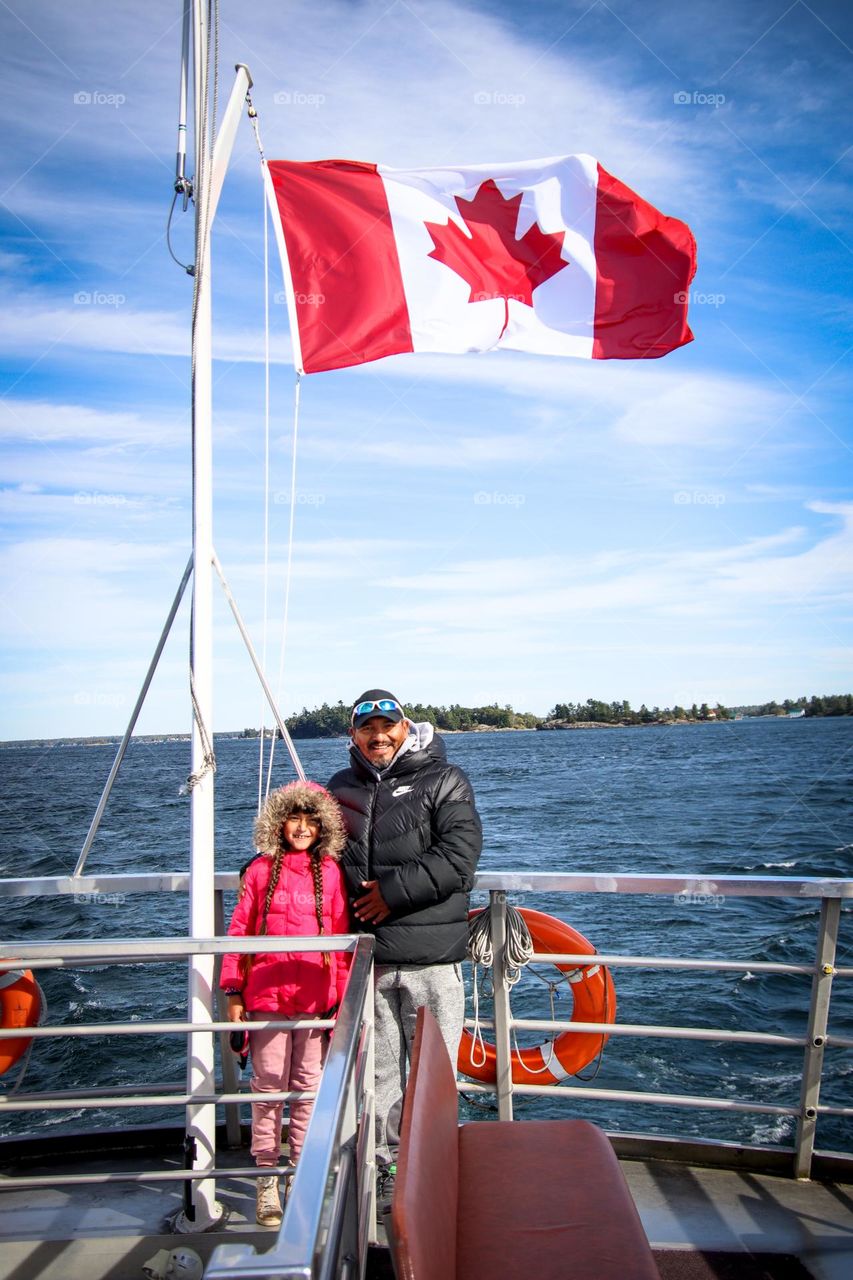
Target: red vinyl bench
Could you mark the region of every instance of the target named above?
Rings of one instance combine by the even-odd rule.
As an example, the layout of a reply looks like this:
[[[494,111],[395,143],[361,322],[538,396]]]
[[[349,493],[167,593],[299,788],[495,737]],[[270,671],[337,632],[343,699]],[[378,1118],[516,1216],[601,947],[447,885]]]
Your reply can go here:
[[[454,1071],[435,1018],[423,1007],[419,1014],[405,1101],[389,1234],[396,1280],[660,1280],[640,1219],[612,1147],[603,1131],[583,1119],[458,1123],[458,1100]]]

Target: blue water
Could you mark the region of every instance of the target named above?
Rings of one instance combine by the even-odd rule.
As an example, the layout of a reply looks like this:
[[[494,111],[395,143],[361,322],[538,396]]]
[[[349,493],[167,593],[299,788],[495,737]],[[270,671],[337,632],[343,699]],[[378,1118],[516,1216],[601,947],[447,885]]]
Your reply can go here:
[[[472,777],[486,832],[482,869],[853,877],[853,719],[779,720],[592,731],[453,735],[447,738],[448,752]],[[527,895],[523,903],[566,918],[603,952],[708,956],[810,963],[814,955],[819,907],[814,901],[737,899],[689,903],[664,896]],[[0,750],[0,875],[65,875],[72,870],[114,753],[112,747],[56,746]],[[797,1105],[802,1050],[611,1037],[599,1066],[595,1086],[711,1095]],[[804,1033],[810,979],[746,974],[615,970],[619,1021]],[[188,800],[178,793],[189,769],[188,743],[133,743],[87,865],[87,872],[174,871],[188,868]],[[52,1022],[69,1023],[138,1017],[185,1017],[185,966],[149,965],[48,972],[43,977]],[[18,939],[153,936],[187,931],[187,898],[165,894],[95,902],[71,898],[6,901],[5,951]],[[184,1072],[178,1037],[73,1041],[37,1042],[25,1082],[27,1091],[168,1080],[182,1086]],[[609,1128],[785,1144],[793,1138],[793,1118],[609,1103],[579,1100],[573,1110]],[[257,789],[257,742],[217,740],[216,866],[233,871],[248,856]],[[5,1117],[0,1134],[114,1121],[108,1113],[75,1112]],[[829,1048],[821,1102],[848,1106],[853,1051]],[[346,743],[335,740],[298,743],[308,774],[324,780],[345,761]],[[853,1038],[853,998],[850,980],[835,980],[830,1032]],[[546,987],[528,978],[514,991],[513,1010],[520,1016],[549,1016]],[[849,1121],[822,1116],[817,1141],[822,1149],[853,1149]],[[851,906],[843,908],[838,963],[853,965]],[[539,1099],[518,1099],[517,1114],[569,1114]],[[132,1120],[182,1120],[181,1112],[146,1109]],[[556,1016],[568,1016],[570,997],[559,994]],[[282,754],[278,783],[290,777]]]

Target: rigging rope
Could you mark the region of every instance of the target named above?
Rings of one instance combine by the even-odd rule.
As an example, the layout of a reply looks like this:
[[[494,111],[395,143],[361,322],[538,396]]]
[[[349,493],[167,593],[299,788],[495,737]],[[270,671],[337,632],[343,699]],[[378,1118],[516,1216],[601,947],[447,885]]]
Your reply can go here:
[[[294,537],[296,497],[298,424],[300,404],[301,374],[297,372],[295,378],[292,441],[290,507],[284,601],[279,668],[275,699],[280,703],[284,674],[284,669],[287,640],[292,570],[292,560]],[[266,791],[269,793],[273,761],[275,738],[273,738],[270,750]]]
[[[287,552],[279,666],[276,690],[276,701],[280,706],[287,644],[295,524],[297,468],[297,451],[301,385],[301,375],[298,371],[295,377],[291,451],[291,472]],[[258,114],[249,91],[247,95],[248,113],[258,150],[264,191],[264,264],[266,288],[265,299],[265,404],[267,440],[269,428],[269,381],[270,361],[268,224],[267,197],[269,186],[268,168],[259,128]],[[271,738],[264,795],[269,796],[277,736],[274,731]],[[264,619],[266,624],[266,593],[269,568],[265,542],[265,567],[264,571],[265,609]],[[268,454],[265,481],[265,500],[267,504],[270,484]],[[262,720],[261,733],[261,763],[263,758],[264,724]],[[259,776],[258,806],[261,807],[261,780]]]
[[[270,389],[269,258],[269,219],[265,185],[262,172],[261,192],[262,196],[264,275],[264,491],[263,618],[262,667],[266,671],[267,661],[267,634],[269,615],[269,540],[270,446]],[[258,789],[257,810],[260,815],[264,799],[263,786],[266,722],[266,700],[262,694],[258,773]],[[248,112],[263,163],[263,153],[258,132],[257,113],[248,93]],[[271,740],[275,742],[275,730]]]
[[[191,667],[190,672],[190,691],[193,716],[198,728],[202,749],[202,767],[189,775],[186,784],[180,790],[180,794],[187,796],[208,772],[216,773],[217,767],[216,759],[212,740],[205,723],[198,703],[195,688],[194,675]]]

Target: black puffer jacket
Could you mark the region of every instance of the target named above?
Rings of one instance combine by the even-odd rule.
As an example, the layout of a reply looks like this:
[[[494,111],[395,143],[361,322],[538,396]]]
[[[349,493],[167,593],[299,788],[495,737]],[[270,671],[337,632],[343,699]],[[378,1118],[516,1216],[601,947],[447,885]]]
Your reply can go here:
[[[433,964],[463,960],[466,951],[468,898],[482,845],[482,831],[469,780],[462,770],[447,762],[444,744],[428,724],[413,727],[423,745],[399,755],[384,771],[377,771],[354,746],[350,751],[352,766],[335,774],[327,785],[341,805],[348,836],[341,862],[351,900],[362,895],[362,881],[376,879],[391,916],[371,930],[376,936],[375,961],[384,964]]]

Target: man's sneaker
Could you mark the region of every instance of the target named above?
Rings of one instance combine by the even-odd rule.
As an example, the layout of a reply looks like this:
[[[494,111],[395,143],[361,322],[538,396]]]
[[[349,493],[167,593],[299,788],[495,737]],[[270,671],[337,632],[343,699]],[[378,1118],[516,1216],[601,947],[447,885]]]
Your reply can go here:
[[[276,1175],[258,1177],[256,1184],[256,1220],[260,1225],[269,1226],[279,1226],[282,1221],[282,1212],[279,1194],[279,1180]]]
[[[378,1166],[376,1184],[376,1198],[377,1216],[381,1222],[385,1215],[390,1213],[395,1186],[397,1167],[395,1163],[389,1164],[385,1163]]]

